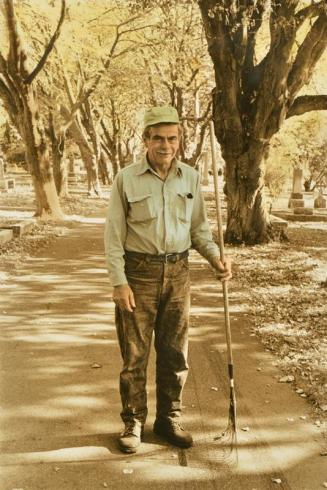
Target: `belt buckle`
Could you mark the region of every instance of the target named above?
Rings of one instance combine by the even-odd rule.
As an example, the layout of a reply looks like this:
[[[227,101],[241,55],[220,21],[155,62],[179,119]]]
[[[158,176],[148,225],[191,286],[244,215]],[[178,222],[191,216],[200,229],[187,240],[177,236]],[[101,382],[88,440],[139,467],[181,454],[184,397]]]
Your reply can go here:
[[[167,253],[169,254],[165,254],[164,257],[164,263],[168,263],[168,258],[169,256],[173,256],[176,254],[172,253]]]

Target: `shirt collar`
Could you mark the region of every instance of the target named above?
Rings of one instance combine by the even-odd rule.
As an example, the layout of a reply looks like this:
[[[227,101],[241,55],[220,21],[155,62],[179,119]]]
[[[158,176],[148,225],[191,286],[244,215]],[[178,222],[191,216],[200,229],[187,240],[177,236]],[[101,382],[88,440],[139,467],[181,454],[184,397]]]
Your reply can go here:
[[[135,175],[142,175],[147,172],[150,171],[150,172],[154,172],[154,171],[150,165],[147,158],[147,154],[145,154],[143,158],[141,163],[139,172]],[[181,163],[178,159],[174,158],[171,169],[176,175],[181,176],[182,176],[182,167]]]

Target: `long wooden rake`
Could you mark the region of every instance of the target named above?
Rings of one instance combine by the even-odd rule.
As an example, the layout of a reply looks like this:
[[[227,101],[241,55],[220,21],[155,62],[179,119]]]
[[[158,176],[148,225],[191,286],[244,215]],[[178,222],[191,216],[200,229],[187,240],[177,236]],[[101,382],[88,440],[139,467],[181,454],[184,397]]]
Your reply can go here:
[[[230,383],[230,400],[228,424],[224,432],[213,439],[218,440],[225,442],[224,443],[230,450],[237,449],[237,438],[236,415],[236,401],[234,381],[234,372],[231,334],[229,310],[228,287],[227,282],[223,282],[222,285],[223,290],[225,329],[226,333],[227,352],[228,372]],[[220,197],[218,182],[218,172],[215,145],[215,138],[213,121],[210,121],[210,135],[212,159],[212,166],[214,182],[216,208],[218,231],[218,241],[220,252],[220,260],[224,263],[225,259],[223,230]]]

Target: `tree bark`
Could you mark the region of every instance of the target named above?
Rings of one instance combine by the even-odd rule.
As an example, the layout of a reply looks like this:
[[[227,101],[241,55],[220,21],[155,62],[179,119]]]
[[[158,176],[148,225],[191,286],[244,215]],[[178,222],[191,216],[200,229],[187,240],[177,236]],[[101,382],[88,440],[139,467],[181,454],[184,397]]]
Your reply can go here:
[[[226,182],[225,191],[228,203],[227,210],[227,221],[228,225],[226,231],[225,238],[227,242],[237,244],[245,243],[249,244],[262,243],[268,242],[272,237],[272,230],[265,204],[264,185],[264,171],[262,164],[264,160],[264,146],[255,144],[255,148],[235,158],[234,155],[225,153],[226,169]]]

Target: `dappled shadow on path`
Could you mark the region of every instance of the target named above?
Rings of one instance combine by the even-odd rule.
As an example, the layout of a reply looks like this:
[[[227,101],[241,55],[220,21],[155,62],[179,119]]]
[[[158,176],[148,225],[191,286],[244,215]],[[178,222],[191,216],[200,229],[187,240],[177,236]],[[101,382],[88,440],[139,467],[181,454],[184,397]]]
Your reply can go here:
[[[239,464],[235,469],[219,463],[222,448],[213,439],[226,426],[228,409],[228,386],[223,309],[221,287],[207,264],[191,252],[192,294],[190,337],[190,373],[184,395],[184,422],[194,432],[195,448],[182,452],[156,438],[151,430],[155,409],[154,355],[150,359],[148,387],[149,393],[149,422],[146,427],[145,440],[139,453],[132,456],[120,454],[115,437],[121,428],[118,380],[121,362],[114,326],[114,308],[104,263],[102,225],[87,222],[72,230],[37,257],[31,258],[16,271],[16,276],[6,283],[1,300],[1,337],[3,349],[1,368],[2,429],[1,442],[6,482],[17,487],[34,480],[32,468],[38,463],[44,463],[40,472],[46,476],[48,465],[52,476],[48,488],[60,488],[61,481],[79,481],[74,472],[83,473],[87,483],[80,488],[93,489],[110,478],[113,488],[127,488],[133,480],[134,488],[161,488],[166,485],[175,488],[270,488],[271,475],[282,474],[287,489],[287,478],[296,479],[292,472],[299,464],[315,466],[316,447],[311,440],[315,429],[296,414],[293,402],[302,403],[301,410],[306,411],[305,403],[297,400],[288,387],[275,384],[276,371],[269,354],[259,347],[250,333],[245,306],[239,300],[239,294],[231,287],[230,302],[237,387],[239,438]],[[60,465],[60,471],[53,473],[53,465]],[[242,486],[238,487],[238,476],[242,474]],[[20,474],[18,467],[24,468]]]

